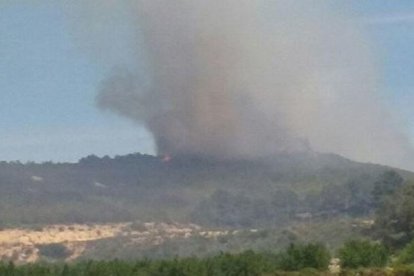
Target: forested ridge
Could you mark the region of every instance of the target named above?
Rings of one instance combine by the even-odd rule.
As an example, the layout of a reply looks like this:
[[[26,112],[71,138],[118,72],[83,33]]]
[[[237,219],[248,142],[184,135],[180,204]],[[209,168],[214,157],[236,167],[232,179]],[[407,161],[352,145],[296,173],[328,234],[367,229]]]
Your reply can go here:
[[[304,153],[275,156],[253,161],[222,161],[188,156],[174,157],[168,162],[159,157],[137,154],[122,156],[100,158],[92,155],[82,159],[75,163],[36,163],[4,162],[0,163],[0,223],[4,226],[27,224],[110,222],[141,220],[169,220],[198,223],[202,225],[226,227],[252,227],[280,225],[305,216],[321,217],[342,215],[361,216],[372,213],[376,200],[372,193],[375,183],[383,181],[405,181],[413,177],[411,173],[378,165],[357,163],[333,154]]]

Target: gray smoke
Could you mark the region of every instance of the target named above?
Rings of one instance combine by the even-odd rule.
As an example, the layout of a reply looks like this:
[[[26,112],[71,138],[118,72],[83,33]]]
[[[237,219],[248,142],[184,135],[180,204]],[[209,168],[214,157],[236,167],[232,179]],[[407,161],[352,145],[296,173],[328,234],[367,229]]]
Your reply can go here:
[[[223,158],[255,158],[284,152],[303,151],[310,147],[317,151],[338,153],[354,159],[414,168],[413,152],[408,140],[396,126],[394,118],[382,103],[377,70],[372,45],[365,39],[361,26],[328,6],[327,1],[205,0],[160,0],[92,1],[75,1],[76,10],[79,40],[104,63],[116,67],[102,84],[96,100],[100,108],[112,110],[145,126],[153,135],[159,154],[197,154]]]

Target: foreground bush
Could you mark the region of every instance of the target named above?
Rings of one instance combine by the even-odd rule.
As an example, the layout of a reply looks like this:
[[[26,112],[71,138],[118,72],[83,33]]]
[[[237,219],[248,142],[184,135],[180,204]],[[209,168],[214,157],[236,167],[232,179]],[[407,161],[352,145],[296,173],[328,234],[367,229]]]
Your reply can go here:
[[[193,258],[166,260],[143,260],[134,262],[120,261],[89,261],[70,264],[51,264],[42,263],[17,266],[12,264],[0,263],[0,275],[19,276],[35,276],[39,275],[48,276],[78,275],[89,276],[128,276],[132,275],[147,276],[161,276],[165,275],[184,276],[191,276],[195,275],[200,276],[220,275],[233,276],[257,276],[272,272],[276,269],[273,265],[274,255],[261,254],[250,252],[246,252],[241,254],[222,254],[212,257],[203,259]]]
[[[326,270],[329,264],[331,256],[329,252],[326,247],[320,244],[315,244],[299,245],[291,244],[287,250],[278,256],[279,259],[278,266],[281,270],[290,271],[295,271],[300,270],[306,268],[312,268],[320,270]]]
[[[414,264],[414,240],[404,247],[404,248],[400,253],[398,256],[396,263],[405,265],[406,264]]]
[[[133,262],[123,261],[90,261],[67,264],[51,263],[29,264],[20,266],[16,266],[12,263],[0,263],[0,275],[20,276],[27,275],[34,276],[38,275],[49,276],[55,275],[112,276],[127,276],[131,275],[150,276],[176,275],[183,276],[209,276],[213,275],[224,276],[249,276],[272,275],[291,275],[285,271],[297,271],[293,275],[319,275],[320,270],[326,270],[330,258],[329,253],[325,247],[319,244],[309,244],[307,245],[292,245],[284,251],[280,253],[256,253],[252,251],[248,251],[238,254],[221,253],[215,256],[204,258],[190,258],[163,260],[142,260]],[[60,254],[61,249],[55,245],[46,247],[46,252],[56,257],[56,251]]]
[[[389,254],[386,248],[381,244],[374,243],[369,241],[361,240],[353,240],[345,243],[343,247],[339,251],[339,257],[341,261],[341,266],[345,268],[373,267],[384,267],[387,263],[389,259]]]

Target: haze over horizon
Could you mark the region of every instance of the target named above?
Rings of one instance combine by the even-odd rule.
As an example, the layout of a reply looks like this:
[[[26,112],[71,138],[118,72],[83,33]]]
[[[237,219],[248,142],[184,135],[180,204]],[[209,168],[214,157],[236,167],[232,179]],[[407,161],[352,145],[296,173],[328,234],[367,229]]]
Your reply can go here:
[[[89,45],[78,45],[83,38],[72,39],[80,33],[73,28],[73,19],[62,6],[48,1],[38,5],[25,2],[18,4],[6,1],[5,5],[0,5],[0,13],[7,15],[0,22],[0,27],[6,39],[0,43],[0,49],[8,62],[0,63],[0,71],[5,73],[0,79],[0,83],[5,89],[1,95],[4,105],[1,123],[5,132],[0,144],[3,154],[0,159],[11,160],[73,160],[89,154],[110,155],[134,152],[155,153],[154,144],[148,132],[117,117],[95,110],[94,99],[98,83],[116,66],[122,65],[129,69],[126,74],[118,72],[107,80],[127,76],[133,67],[133,80],[138,75],[145,76],[148,72],[127,57],[148,58],[139,48],[131,47],[129,35],[133,30],[121,5],[111,6],[112,1],[107,1],[98,9],[93,7],[83,14],[77,13],[79,21],[86,20],[78,26],[91,27],[89,34],[95,35],[93,44],[100,43],[106,46],[90,52]],[[278,107],[276,111],[285,114],[290,119],[280,122],[279,130],[288,122],[289,132],[282,131],[283,135],[306,137],[316,150],[331,151],[362,161],[376,162],[414,169],[414,165],[409,164],[414,156],[401,156],[410,152],[410,146],[401,144],[414,142],[414,127],[410,119],[414,116],[411,105],[414,101],[411,76],[414,72],[414,64],[410,59],[414,52],[409,46],[414,39],[414,34],[410,30],[414,24],[414,6],[398,0],[400,9],[395,8],[387,14],[382,9],[387,5],[382,1],[373,1],[379,4],[359,4],[355,1],[346,9],[339,4],[335,13],[343,10],[344,17],[350,19],[358,17],[358,30],[352,30],[353,23],[347,26],[337,20],[329,19],[333,26],[313,38],[316,43],[331,39],[330,35],[346,26],[348,31],[337,45],[314,48],[295,46],[279,57],[288,57],[282,63],[279,70],[286,79],[293,79],[297,83],[310,83],[329,92],[331,81],[324,83],[317,74],[312,77],[307,73],[315,65],[314,61],[292,66],[288,65],[301,59],[292,57],[294,53],[303,52],[303,56],[317,56],[323,50],[335,50],[347,57],[359,57],[357,62],[360,72],[353,69],[349,72],[347,81],[352,80],[358,82],[347,87],[353,91],[349,96],[352,101],[359,95],[357,91],[375,90],[371,96],[359,98],[348,110],[329,109],[326,114],[336,111],[343,127],[320,134],[320,130],[335,126],[335,122],[319,123],[322,117],[313,111],[321,105],[311,103],[315,98],[294,99],[284,98],[284,101],[301,101],[305,104],[297,107],[306,109],[302,115],[311,120],[311,124],[293,116],[298,110]],[[244,119],[236,123],[229,114],[221,125],[206,123],[199,110],[190,117],[197,120],[191,122],[178,115],[177,120],[150,126],[160,153],[189,151],[212,152],[212,149],[223,152],[217,145],[230,145],[233,140],[241,145],[229,150],[228,155],[254,156],[261,155],[265,152],[279,152],[265,142],[271,133],[258,131],[259,135],[243,141],[238,138],[247,136],[257,124],[257,116],[250,122],[245,120],[253,113],[245,113]],[[178,145],[174,133],[164,127],[173,125],[186,132],[181,124],[185,121],[193,131],[199,121],[212,130],[222,129],[228,131],[228,126],[236,127],[239,132],[228,132],[227,136],[213,136],[208,139],[201,128],[196,136],[186,137],[186,145]],[[147,116],[130,112],[130,107],[114,102],[111,95],[122,96],[125,91],[119,91],[119,84],[115,84],[120,94],[113,94],[105,88],[101,104],[148,125]],[[260,81],[261,88],[279,84],[277,79],[244,77],[234,71],[230,75],[233,81],[242,79],[254,90]],[[301,31],[293,25],[288,28],[300,41],[306,32],[314,30],[323,23],[323,19],[314,20],[319,10],[315,10],[310,16],[300,21],[315,24]],[[262,46],[247,54],[252,60],[242,59],[239,65],[248,67],[257,64],[254,58],[261,59],[261,66],[270,52]],[[260,104],[248,108],[264,111],[266,117],[275,117],[271,107]],[[381,126],[384,112],[378,105],[382,102],[393,118]],[[266,103],[267,95],[258,96],[247,91],[246,97],[255,98],[255,102]],[[232,103],[223,109],[215,110],[212,114],[231,110],[234,114],[240,107]],[[207,20],[199,26],[205,33],[212,22],[222,22],[213,17],[211,21]],[[357,120],[365,109],[370,109],[368,123]],[[174,22],[174,9],[160,8],[168,13],[166,22]],[[156,32],[162,30],[163,23],[153,21],[149,29]],[[167,41],[157,51],[163,55],[174,40]],[[292,138],[280,138],[289,142],[277,143],[280,148],[290,147]],[[330,68],[340,68],[343,64],[336,56]],[[375,141],[375,132],[390,137],[379,141]],[[347,143],[350,139],[361,140],[360,145],[352,146]],[[70,9],[85,10],[76,0]],[[243,23],[247,30],[255,30],[255,23]],[[182,35],[190,30],[186,26],[175,29]],[[285,34],[271,39],[265,35],[265,41],[273,43],[273,39],[289,37]],[[397,137],[396,132],[406,133],[407,142]],[[171,79],[158,79],[162,83],[171,87]],[[294,88],[282,84],[281,89],[287,93]],[[334,102],[333,94],[318,96]],[[163,107],[151,102],[149,111]],[[152,36],[152,45],[156,50],[158,37]],[[251,14],[253,7],[244,7],[241,11]],[[344,139],[333,143],[332,137],[337,135]],[[354,41],[347,47],[339,43],[350,40]],[[199,100],[203,98],[203,88],[199,87]],[[285,73],[282,68],[291,69],[295,74]],[[110,16],[101,9],[112,8]],[[365,83],[356,76],[368,76]],[[170,137],[161,144],[158,137]],[[277,29],[285,21],[281,20],[275,23]],[[190,114],[183,105],[178,104],[179,108]],[[232,40],[241,40],[236,36],[228,41],[232,46]],[[178,58],[178,68],[185,66]],[[91,17],[99,24],[91,24]],[[40,23],[26,24],[40,19]],[[342,97],[341,90],[334,95]],[[187,45],[185,38],[180,47]],[[255,37],[247,39],[243,41],[254,41]],[[224,67],[223,72],[234,69]],[[351,125],[354,121],[356,126],[355,131]],[[283,51],[283,45],[275,43]],[[197,49],[190,57],[195,58]],[[32,57],[25,60],[21,55]],[[232,89],[241,88],[231,84]],[[229,25],[238,22],[230,20]],[[362,49],[364,53],[354,54]],[[69,21],[60,19],[69,17]],[[223,85],[216,82],[217,87]]]

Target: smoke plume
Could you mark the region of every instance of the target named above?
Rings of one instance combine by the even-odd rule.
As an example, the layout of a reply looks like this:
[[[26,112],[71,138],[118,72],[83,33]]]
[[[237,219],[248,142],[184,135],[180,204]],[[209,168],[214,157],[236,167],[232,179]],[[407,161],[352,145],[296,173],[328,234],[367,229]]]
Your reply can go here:
[[[223,158],[255,158],[284,152],[301,151],[311,148],[316,151],[333,152],[361,161],[368,161],[413,168],[412,150],[408,140],[396,126],[394,119],[382,101],[373,47],[365,37],[360,25],[329,6],[326,1],[206,0],[130,0],[123,1],[108,0],[104,1],[78,1],[77,6],[77,25],[83,36],[79,40],[104,63],[115,68],[102,83],[97,99],[99,107],[114,111],[146,127],[153,135],[159,154],[195,154]]]

